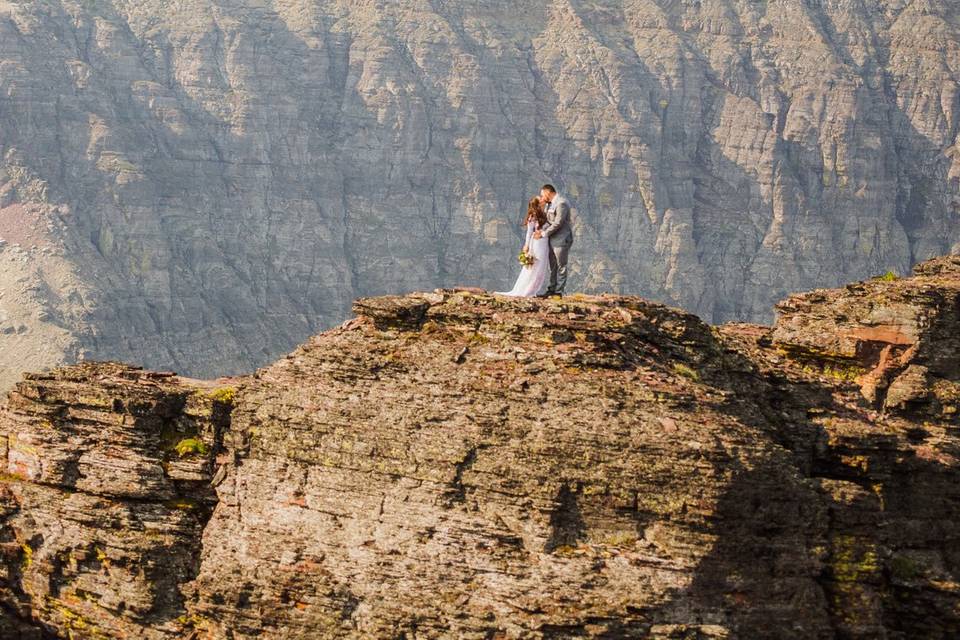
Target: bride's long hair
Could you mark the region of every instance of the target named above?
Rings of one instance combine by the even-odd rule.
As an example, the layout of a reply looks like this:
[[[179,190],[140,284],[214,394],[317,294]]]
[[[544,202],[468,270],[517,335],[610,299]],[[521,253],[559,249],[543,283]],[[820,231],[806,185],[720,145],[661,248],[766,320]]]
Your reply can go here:
[[[541,203],[539,197],[535,196],[529,200],[527,212],[521,225],[525,228],[531,219],[535,219],[539,227],[543,227],[547,221],[547,217],[544,211]]]

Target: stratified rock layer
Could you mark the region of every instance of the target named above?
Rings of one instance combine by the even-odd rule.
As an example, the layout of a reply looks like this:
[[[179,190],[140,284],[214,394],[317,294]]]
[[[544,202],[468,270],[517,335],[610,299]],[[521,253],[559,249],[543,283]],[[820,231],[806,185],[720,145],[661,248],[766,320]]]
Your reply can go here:
[[[48,374],[31,374],[12,391],[0,416],[0,451],[6,461],[0,498],[5,516],[0,534],[7,565],[0,593],[7,611],[39,621],[63,637],[103,638],[108,637],[181,638],[185,608],[179,586],[197,574],[201,553],[199,538],[216,500],[211,484],[213,451],[219,447],[232,399],[232,387],[218,388],[118,364],[88,364]]]
[[[918,277],[897,285],[885,278],[849,285],[844,290],[818,291],[792,297],[778,305],[779,320],[770,338],[779,346],[790,351],[793,357],[832,362],[838,372],[857,375],[865,398],[878,406],[890,410],[923,410],[942,420],[957,422],[960,393],[960,257],[951,256],[918,265],[915,270]]]
[[[763,616],[771,628],[791,628],[797,621],[791,602],[805,612],[804,630],[813,635],[826,624],[807,546],[816,500],[793,472],[789,455],[736,411],[737,371],[750,368],[734,354],[726,353],[709,328],[696,318],[633,298],[587,299],[561,303],[519,302],[472,293],[445,293],[358,301],[359,321],[319,337],[256,376],[235,411],[227,446],[240,460],[219,487],[220,505],[205,534],[204,547],[210,550],[198,579],[197,615],[214,622],[215,637],[229,629],[245,638],[271,632],[292,637],[372,637],[485,637],[496,630],[523,635],[646,634],[665,625],[688,624],[709,634],[731,623],[709,601],[723,596],[717,585],[697,581],[697,571],[728,525],[737,528],[741,545],[759,544],[752,536],[775,521],[781,524],[768,553],[788,570],[776,576],[777,592],[762,594],[754,576],[744,576],[739,588],[759,603],[748,615]],[[718,523],[715,515],[738,490],[756,498],[730,507],[729,521]],[[274,577],[267,588],[259,588],[264,570]]]
[[[206,378],[261,367],[349,315],[350,301],[363,296],[466,284],[506,291],[516,274],[523,205],[544,181],[555,182],[573,203],[576,240],[571,255],[571,290],[639,294],[681,307],[715,323],[731,320],[769,321],[771,304],[794,291],[833,286],[889,271],[906,275],[914,262],[960,250],[960,0],[838,0],[827,2],[732,0],[477,0],[470,2],[315,0],[45,0],[0,2],[0,323],[0,390],[13,385],[21,372],[79,359],[118,359]]]
[[[462,289],[359,299],[354,319],[315,337],[279,361],[240,379],[205,383],[105,362],[29,375],[10,396],[0,418],[6,472],[1,483],[3,570],[0,592],[5,622],[52,637],[243,638],[947,638],[960,634],[959,442],[957,413],[960,261],[947,257],[920,265],[911,278],[879,279],[793,297],[780,305],[778,324],[708,326],[695,316],[632,296],[575,296],[558,300],[515,299]]]

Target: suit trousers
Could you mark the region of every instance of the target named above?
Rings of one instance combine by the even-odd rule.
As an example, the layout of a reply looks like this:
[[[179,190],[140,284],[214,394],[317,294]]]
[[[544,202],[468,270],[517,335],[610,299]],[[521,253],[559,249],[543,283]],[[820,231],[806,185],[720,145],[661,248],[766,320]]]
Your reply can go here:
[[[563,293],[566,284],[568,272],[567,267],[568,257],[571,244],[567,243],[556,245],[551,244],[549,254],[550,278],[547,293]]]

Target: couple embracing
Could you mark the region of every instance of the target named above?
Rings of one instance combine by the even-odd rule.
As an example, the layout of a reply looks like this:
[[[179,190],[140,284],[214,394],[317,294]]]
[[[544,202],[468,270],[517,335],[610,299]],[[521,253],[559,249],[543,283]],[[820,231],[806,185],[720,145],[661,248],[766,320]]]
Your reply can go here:
[[[523,266],[512,290],[508,292],[494,292],[505,295],[529,297],[562,296],[567,278],[567,266],[569,250],[573,240],[569,203],[549,183],[542,187],[539,195],[529,201],[525,219],[526,237],[521,259]],[[547,289],[541,293],[541,289],[549,277]]]

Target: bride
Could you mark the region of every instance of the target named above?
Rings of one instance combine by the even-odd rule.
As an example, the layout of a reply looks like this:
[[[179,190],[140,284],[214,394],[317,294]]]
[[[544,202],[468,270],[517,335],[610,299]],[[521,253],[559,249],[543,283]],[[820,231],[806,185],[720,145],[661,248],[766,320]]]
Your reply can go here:
[[[546,225],[547,218],[539,197],[534,196],[529,202],[524,224],[527,229],[524,250],[534,257],[534,263],[530,266],[523,266],[512,290],[508,292],[494,292],[502,295],[532,297],[539,293],[549,276],[549,240],[546,236],[538,239],[533,238],[533,233]]]

